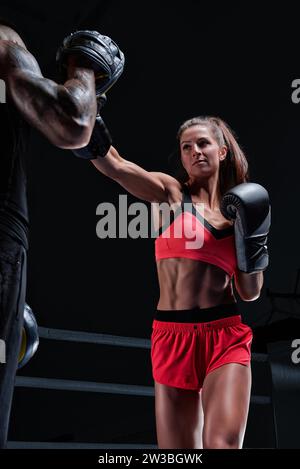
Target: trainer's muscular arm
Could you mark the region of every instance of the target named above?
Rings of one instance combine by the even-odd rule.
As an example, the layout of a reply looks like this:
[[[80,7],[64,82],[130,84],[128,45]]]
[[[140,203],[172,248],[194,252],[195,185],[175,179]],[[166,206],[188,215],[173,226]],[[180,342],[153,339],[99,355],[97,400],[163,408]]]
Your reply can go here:
[[[58,84],[51,80],[44,78],[37,62],[30,52],[17,40],[8,40],[7,28],[0,25],[0,78],[5,79],[7,92],[20,112],[29,123],[45,135],[50,142],[61,148],[76,148],[86,145],[89,140],[94,124],[96,112],[95,81],[94,73],[91,69],[77,67],[71,64],[68,69],[68,81],[63,85]]]
[[[109,150],[105,157],[99,157],[96,159],[91,160],[94,165],[99,171],[117,182],[131,194],[143,200],[150,202],[168,202],[169,198],[169,194],[172,189],[180,191],[180,183],[174,178],[168,174],[157,172],[149,172],[136,164],[121,157],[117,150],[111,145]]]

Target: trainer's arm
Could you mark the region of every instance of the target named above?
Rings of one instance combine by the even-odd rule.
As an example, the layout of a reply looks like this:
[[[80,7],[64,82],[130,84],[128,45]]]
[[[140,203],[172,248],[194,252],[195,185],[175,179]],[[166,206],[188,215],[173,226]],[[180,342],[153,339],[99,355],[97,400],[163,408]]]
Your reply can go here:
[[[0,33],[0,78],[5,79],[7,92],[25,119],[33,126],[45,135],[50,142],[61,148],[78,148],[87,144],[90,138],[93,129],[96,113],[95,80],[93,70],[70,65],[68,69],[68,80],[62,85],[44,77],[36,60],[28,50],[15,42],[1,39]]]
[[[156,172],[149,172],[138,165],[123,158],[112,145],[105,157],[99,157],[96,159],[91,160],[95,167],[103,174],[119,183],[123,187],[131,194],[143,200],[151,202],[168,202],[168,196],[172,187],[177,187],[180,191],[180,183],[174,178],[164,173]]]

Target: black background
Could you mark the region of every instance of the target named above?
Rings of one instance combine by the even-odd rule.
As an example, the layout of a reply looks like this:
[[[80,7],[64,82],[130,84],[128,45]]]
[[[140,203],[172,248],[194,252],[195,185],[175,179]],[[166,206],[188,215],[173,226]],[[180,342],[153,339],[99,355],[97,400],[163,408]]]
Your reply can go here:
[[[269,238],[270,265],[265,274],[265,284],[261,297],[252,303],[238,302],[244,321],[252,326],[263,325],[268,317],[270,304],[266,289],[285,292],[292,292],[299,263],[298,230],[300,116],[300,105],[292,103],[292,81],[300,77],[298,11],[288,2],[266,6],[261,2],[209,2],[186,0],[176,5],[172,1],[131,2],[119,1],[51,2],[51,5],[11,0],[1,2],[0,15],[12,20],[22,28],[27,46],[37,59],[45,76],[55,79],[55,53],[63,38],[75,29],[95,29],[114,38],[126,55],[125,71],[117,84],[110,90],[103,116],[112,133],[115,145],[124,157],[154,171],[168,171],[167,158],[175,144],[175,135],[182,121],[196,115],[210,114],[222,117],[235,131],[249,159],[251,180],[261,184],[269,191],[272,207],[272,226]],[[74,157],[71,151],[56,149],[44,137],[33,131],[28,162],[28,190],[31,225],[27,302],[32,306],[40,326],[148,338],[159,293],[154,260],[154,241],[147,239],[99,239],[96,235],[96,206],[103,201],[118,204],[118,196],[127,193],[115,183],[105,178],[88,162]],[[138,441],[141,430],[138,423],[144,412],[148,417],[143,439],[154,429],[153,401],[146,398],[115,397],[110,411],[102,394],[79,398],[77,393],[69,393],[66,401],[58,391],[34,391],[17,389],[12,417],[11,438],[49,440],[58,438],[82,441],[126,441],[126,430],[128,439]],[[97,346],[41,341],[39,351],[22,373],[26,375],[152,385],[149,352]],[[295,302],[285,300],[281,307],[290,313],[298,314]],[[133,401],[135,411],[127,415],[124,409],[132,409]],[[128,196],[128,204],[136,200]],[[105,430],[105,424],[115,422]],[[30,405],[24,406],[24,398]]]

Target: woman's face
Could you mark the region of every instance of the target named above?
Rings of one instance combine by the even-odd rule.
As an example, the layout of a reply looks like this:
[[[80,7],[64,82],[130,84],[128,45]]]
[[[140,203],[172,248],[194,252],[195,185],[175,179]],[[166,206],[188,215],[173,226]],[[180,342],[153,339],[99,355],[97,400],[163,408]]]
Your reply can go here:
[[[220,161],[226,158],[227,149],[226,146],[219,146],[208,126],[198,124],[190,127],[183,132],[180,139],[180,147],[182,163],[190,178],[197,179],[198,177],[209,176],[217,172],[219,168]]]

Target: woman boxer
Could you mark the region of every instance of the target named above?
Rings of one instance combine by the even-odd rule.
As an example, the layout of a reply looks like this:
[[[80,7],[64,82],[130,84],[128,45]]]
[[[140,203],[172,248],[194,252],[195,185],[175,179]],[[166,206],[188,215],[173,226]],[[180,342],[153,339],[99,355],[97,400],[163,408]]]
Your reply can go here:
[[[244,154],[227,124],[217,117],[199,117],[188,120],[179,129],[178,140],[183,176],[178,179],[163,173],[146,171],[139,166],[122,158],[113,146],[104,122],[98,116],[91,145],[75,151],[77,155],[90,159],[99,171],[116,181],[133,195],[150,202],[166,203],[179,208],[166,226],[163,221],[155,243],[160,295],[153,323],[151,354],[154,380],[157,435],[159,448],[241,448],[246,426],[251,390],[250,350],[252,335],[251,328],[242,323],[237,307],[232,282],[242,300],[252,301],[258,298],[263,284],[263,272],[268,265],[267,238],[270,221],[270,210],[267,191],[258,184],[248,183],[248,165]],[[189,245],[191,227],[195,228],[194,233],[202,232],[202,241],[194,246]],[[190,227],[178,236],[179,224]]]

